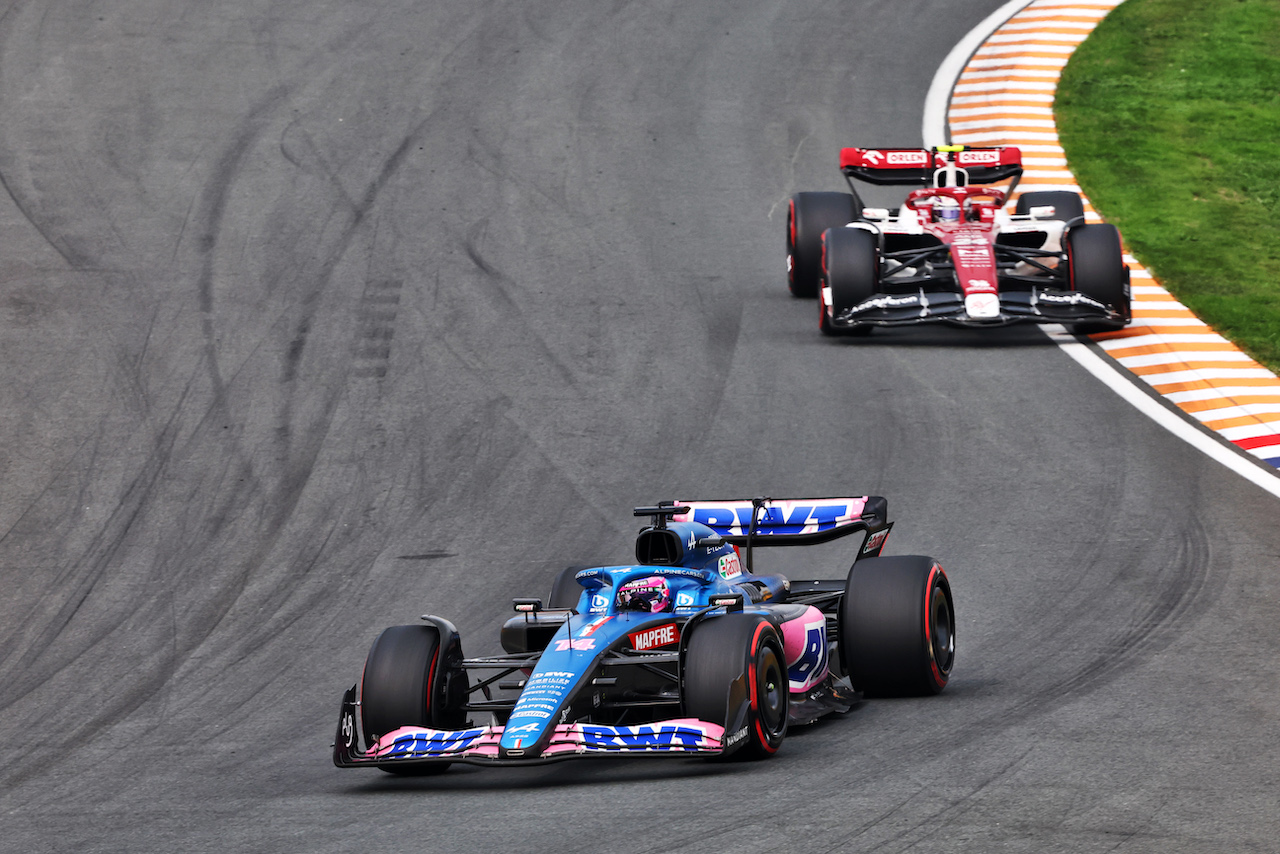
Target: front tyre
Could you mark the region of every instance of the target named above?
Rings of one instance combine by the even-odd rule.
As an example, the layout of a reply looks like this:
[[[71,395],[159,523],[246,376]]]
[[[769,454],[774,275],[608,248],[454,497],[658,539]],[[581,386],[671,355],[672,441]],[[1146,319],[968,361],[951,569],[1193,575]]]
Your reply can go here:
[[[408,625],[387,628],[375,640],[367,657],[360,688],[361,718],[366,745],[371,746],[383,735],[405,726],[456,730],[463,725],[465,714],[449,683],[460,674],[450,672],[449,664],[442,650],[440,631],[436,626]],[[390,773],[402,775],[426,775],[445,770],[447,762],[425,765],[379,766]]]
[[[955,658],[955,613],[949,582],[941,566],[931,557],[917,556],[861,558],[851,568],[839,614],[840,656],[852,685],[870,695],[889,696],[912,696],[937,694],[947,686]]]
[[[687,716],[725,726],[726,746],[741,744],[732,755],[736,758],[765,758],[777,752],[786,734],[789,710],[789,687],[782,641],[776,629],[763,617],[738,613],[709,619],[697,626],[688,644],[682,678],[684,711]]]
[[[1130,317],[1129,273],[1123,259],[1123,250],[1118,230],[1114,225],[1104,223],[1083,225],[1069,229],[1065,236],[1069,286],[1073,289],[1115,310],[1126,320]],[[1124,327],[1124,322],[1110,323],[1075,324],[1075,332],[1093,332]]]
[[[793,297],[812,298],[818,294],[821,259],[821,236],[826,229],[843,226],[859,218],[853,195],[837,192],[805,192],[794,194],[789,203],[786,241],[787,251],[788,287]]]
[[[820,330],[824,335],[855,334],[868,334],[872,327],[839,328],[833,325],[834,317],[874,296],[879,286],[879,262],[878,241],[876,235],[862,228],[839,227],[830,229],[823,233],[821,240],[821,289],[819,294]]]

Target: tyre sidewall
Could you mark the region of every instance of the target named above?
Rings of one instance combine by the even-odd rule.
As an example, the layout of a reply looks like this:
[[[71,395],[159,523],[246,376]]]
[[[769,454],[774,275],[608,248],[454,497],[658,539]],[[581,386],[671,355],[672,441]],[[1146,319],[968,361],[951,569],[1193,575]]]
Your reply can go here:
[[[825,334],[870,330],[869,326],[857,327],[847,330],[834,327],[831,323],[836,315],[873,297],[879,289],[879,248],[876,236],[863,228],[840,227],[829,229],[822,234],[821,245],[820,291],[819,295],[820,329]]]
[[[1126,290],[1126,272],[1119,232],[1113,225],[1103,223],[1082,225],[1067,230],[1065,238],[1068,266],[1070,288],[1128,315],[1128,301]]]
[[[383,631],[374,642],[367,657],[360,684],[361,718],[366,744],[372,745],[378,737],[402,726],[433,727],[433,700],[439,699],[442,682],[440,668],[440,633],[433,625],[392,626]]]
[[[872,696],[914,696],[940,693],[947,685],[954,662],[955,612],[948,579],[938,563],[925,555],[864,558],[852,566],[839,612],[839,658],[854,687]],[[939,661],[934,645],[934,637],[940,637],[931,619],[936,607],[945,608],[950,639],[945,661]]]
[[[764,758],[777,752],[786,734],[789,697],[784,650],[781,638],[775,626],[763,616],[748,614],[729,614],[707,620],[695,628],[689,643],[682,676],[684,711],[688,716],[725,726],[725,742],[746,730],[745,734],[726,749],[726,755],[743,758]],[[765,682],[766,670],[772,671],[772,695]]]
[[[788,272],[788,286],[792,295],[801,298],[817,297],[820,275],[821,236],[826,229],[842,226],[858,218],[853,197],[847,193],[829,192],[808,192],[794,194],[788,207],[787,251],[790,262]]]

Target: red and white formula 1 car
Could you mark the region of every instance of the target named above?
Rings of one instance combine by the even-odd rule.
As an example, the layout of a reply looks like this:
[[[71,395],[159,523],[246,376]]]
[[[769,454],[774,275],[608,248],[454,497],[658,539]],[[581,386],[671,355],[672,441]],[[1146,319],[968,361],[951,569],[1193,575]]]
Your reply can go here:
[[[787,228],[788,278],[792,295],[820,298],[820,329],[825,334],[866,333],[875,327],[940,322],[969,326],[1002,325],[1022,321],[1069,324],[1078,332],[1119,328],[1130,322],[1129,276],[1116,227],[1108,224],[1086,224],[1080,195],[1072,192],[1030,192],[1019,195],[1013,215],[1004,210],[1022,175],[1021,154],[1017,147],[944,146],[931,149],[842,149],[840,166],[851,192],[801,192],[791,198]],[[853,180],[879,185],[917,185],[899,209],[865,208]],[[1011,179],[1008,188],[987,186]]]

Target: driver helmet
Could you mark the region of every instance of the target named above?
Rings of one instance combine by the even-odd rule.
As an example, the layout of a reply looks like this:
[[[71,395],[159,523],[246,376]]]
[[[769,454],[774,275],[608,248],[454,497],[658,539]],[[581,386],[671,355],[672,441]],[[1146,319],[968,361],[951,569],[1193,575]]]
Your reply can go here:
[[[620,588],[617,598],[618,610],[656,613],[670,610],[671,599],[667,580],[661,576],[653,576],[629,582]]]
[[[935,209],[938,221],[950,223],[958,223],[961,219],[961,208],[959,204],[955,199],[947,197],[937,197],[935,205]]]

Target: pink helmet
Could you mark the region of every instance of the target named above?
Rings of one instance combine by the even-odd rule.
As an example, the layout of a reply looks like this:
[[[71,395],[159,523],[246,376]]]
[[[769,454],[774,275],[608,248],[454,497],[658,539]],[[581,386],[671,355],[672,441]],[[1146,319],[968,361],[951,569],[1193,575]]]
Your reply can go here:
[[[653,576],[629,582],[621,587],[617,596],[617,606],[619,610],[656,612],[670,611],[671,603],[670,593],[666,579],[661,576]]]

